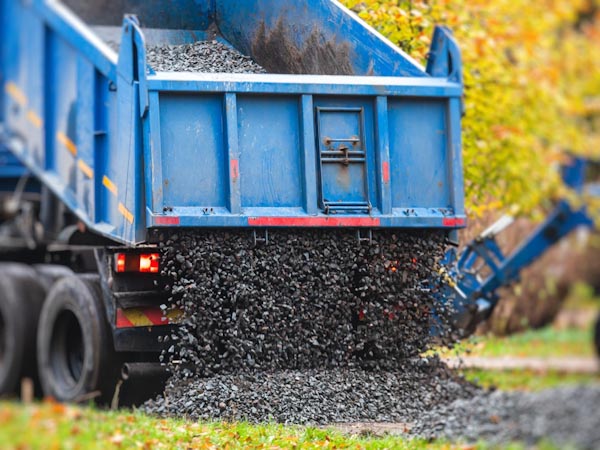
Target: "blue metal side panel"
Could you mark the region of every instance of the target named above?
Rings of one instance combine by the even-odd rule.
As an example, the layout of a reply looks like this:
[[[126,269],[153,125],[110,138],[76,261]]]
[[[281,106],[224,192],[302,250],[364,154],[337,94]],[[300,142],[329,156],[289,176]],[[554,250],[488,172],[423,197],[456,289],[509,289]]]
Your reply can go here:
[[[105,73],[115,73],[115,68],[106,70],[104,63],[98,64],[99,53],[86,55],[78,46],[89,45],[85,31],[72,28],[56,30],[45,23],[47,13],[61,27],[67,27],[71,18],[52,12],[46,4],[35,2],[37,8],[14,1],[3,2],[2,6],[11,19],[1,32],[3,45],[1,66],[5,75],[1,90],[6,94],[3,113],[5,118],[1,132],[4,146],[60,197],[64,203],[86,224],[100,233],[125,241],[134,242],[139,240],[139,229],[144,229],[143,214],[143,198],[140,194],[141,165],[137,162],[141,159],[141,127],[135,89],[123,89],[123,107],[119,110],[114,84],[106,78]],[[122,192],[120,198],[104,186],[103,179],[112,167],[122,176]],[[7,158],[0,165],[10,166],[1,170],[5,175],[18,176],[14,160]],[[131,154],[132,164],[120,162],[118,149],[123,149],[125,154]]]
[[[209,94],[197,95],[178,88],[176,81],[157,84],[151,78],[150,105],[146,131],[152,139],[146,143],[148,227],[176,226],[189,227],[306,226],[427,227],[457,228],[465,225],[461,178],[460,139],[460,97],[417,97],[404,95],[403,87],[370,85],[363,95],[336,95],[337,85],[327,85],[321,77],[322,84],[308,84],[302,88],[321,94],[282,95],[278,83],[263,82],[260,96],[246,88],[254,85],[205,81]],[[164,85],[173,90],[153,90]],[[350,150],[345,163],[344,148]],[[181,80],[182,86],[190,86],[187,80]],[[225,92],[217,95],[219,85]]]
[[[8,40],[5,35],[7,28],[8,30],[7,15],[9,6],[7,1],[2,1],[0,4],[0,86],[4,87],[6,79],[6,68],[7,64],[5,63],[8,44]],[[3,87],[0,90],[0,124],[4,123],[5,111],[5,101],[6,93]]]
[[[0,86],[3,86],[0,90],[0,126],[5,126],[5,121],[6,113],[5,109],[7,93],[5,87],[7,65],[2,63],[8,51],[9,41],[6,37],[5,33],[10,32],[8,21],[9,6],[9,2],[0,2]],[[0,191],[12,191],[15,186],[16,179],[25,173],[25,169],[9,150],[0,144]]]
[[[223,122],[223,97],[218,95],[199,95],[165,94],[160,97],[160,104],[150,113],[155,114],[160,110],[160,142],[162,157],[163,197],[164,205],[189,207],[196,206],[211,208],[225,208],[227,204],[227,189],[223,182],[226,178],[226,161]]]
[[[103,182],[103,186],[111,195],[108,211],[109,223],[116,227],[115,234],[127,242],[140,242],[145,236],[145,225],[141,211],[143,210],[143,197],[141,181],[143,177],[142,129],[140,120],[139,97],[136,89],[121,82],[119,77],[117,113],[110,118],[114,121],[111,128],[116,131],[110,145],[109,156],[107,160],[105,177],[110,180],[110,184]],[[107,184],[114,187],[108,189]]]
[[[69,192],[74,194],[76,187],[76,161],[78,144],[77,125],[79,110],[77,102],[77,52],[62,39],[55,34],[49,34],[47,44],[48,60],[52,62],[47,67],[47,81],[50,88],[47,92],[47,128],[48,138],[46,144],[52,159],[47,162],[46,169],[54,171]]]
[[[77,89],[77,112],[76,128],[77,150],[77,167],[75,171],[76,183],[75,182],[77,203],[92,223],[99,221],[96,216],[95,181],[94,173],[95,167],[95,145],[96,125],[95,121],[96,105],[99,93],[95,87],[98,79],[95,67],[84,58],[77,57],[77,72],[78,76]]]
[[[299,116],[298,99],[294,97],[246,96],[237,96],[238,115],[239,169],[242,207],[259,208],[302,207],[302,197],[303,189],[301,163],[299,151]]]
[[[394,99],[389,101],[389,126],[392,131],[390,140],[392,201],[393,208],[452,208],[449,192],[449,174],[451,169],[448,158],[447,111],[448,103],[446,99],[435,100],[415,99]]]
[[[44,137],[42,113],[44,105],[42,91],[43,87],[44,29],[42,22],[29,11],[18,7],[12,2],[5,2],[2,6],[7,18],[1,31],[3,65],[2,66],[3,78],[2,88],[3,94],[2,111],[1,115],[4,127],[10,127],[14,135],[22,141],[27,140],[31,159],[43,160]],[[7,173],[18,171],[16,164],[12,163]],[[31,58],[19,58],[20,52],[26,52]]]
[[[18,178],[25,174],[26,170],[19,161],[19,160],[14,157],[10,151],[0,145],[0,179],[8,179],[13,180]]]
[[[223,36],[241,51],[252,56],[272,72],[286,73],[401,76],[427,76],[424,70],[406,54],[369,28],[355,15],[351,13],[338,2],[333,0],[296,0],[292,1],[270,0],[216,0],[216,10],[217,24]],[[279,64],[283,70],[276,70]]]
[[[89,91],[94,93],[93,120],[93,156],[92,160],[94,193],[94,221],[98,224],[105,224],[109,223],[109,209],[108,204],[113,195],[105,188],[103,183],[111,146],[111,139],[115,135],[117,111],[117,93],[110,88],[111,82],[96,69],[94,73],[94,89],[89,89]]]
[[[153,28],[161,28],[173,30],[204,30],[209,27],[213,20],[214,0],[122,0],[116,1],[80,0],[62,0],[65,4],[82,13],[85,20],[96,25],[106,25],[121,26],[124,14],[132,14],[137,15],[144,27]],[[87,3],[83,9],[79,9],[79,3]]]
[[[116,56],[113,50],[93,33],[85,24],[60,2],[44,0],[31,0],[27,6],[19,5],[20,1],[8,0],[18,9],[25,9],[39,15],[51,32],[57,34],[74,48],[84,57],[94,64],[100,72],[114,82],[116,78]],[[23,58],[27,55],[15,54],[14,58]]]

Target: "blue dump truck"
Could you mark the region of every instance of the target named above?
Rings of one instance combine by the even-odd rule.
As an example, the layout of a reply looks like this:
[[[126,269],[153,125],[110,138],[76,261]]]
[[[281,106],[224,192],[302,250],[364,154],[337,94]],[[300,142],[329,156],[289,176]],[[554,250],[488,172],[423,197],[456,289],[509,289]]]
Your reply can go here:
[[[456,231],[465,226],[460,124],[463,93],[460,52],[448,29],[436,29],[427,68],[423,68],[334,0],[29,0],[4,0],[0,5],[0,260],[0,394],[14,393],[23,377],[39,380],[43,395],[72,402],[112,392],[107,383],[155,371],[166,330],[177,326],[178,311],[165,305],[169,296],[162,287],[164,245],[174,235],[191,230],[247,233],[257,246],[268,241],[273,230],[316,233],[327,230],[349,230],[357,234],[357,245],[370,240],[373,232],[390,230],[400,234],[418,229],[456,240]],[[192,45],[208,40],[251,58],[265,73],[206,73],[158,69],[148,62],[152,49]]]

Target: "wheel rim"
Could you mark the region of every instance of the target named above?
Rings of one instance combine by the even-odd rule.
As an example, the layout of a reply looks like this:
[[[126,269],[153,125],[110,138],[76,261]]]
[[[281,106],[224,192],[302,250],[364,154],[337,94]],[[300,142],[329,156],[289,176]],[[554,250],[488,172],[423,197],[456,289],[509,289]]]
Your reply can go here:
[[[50,352],[51,366],[55,376],[68,390],[77,385],[82,375],[85,356],[83,332],[79,321],[75,313],[69,310],[64,310],[58,316],[54,326],[50,346]]]

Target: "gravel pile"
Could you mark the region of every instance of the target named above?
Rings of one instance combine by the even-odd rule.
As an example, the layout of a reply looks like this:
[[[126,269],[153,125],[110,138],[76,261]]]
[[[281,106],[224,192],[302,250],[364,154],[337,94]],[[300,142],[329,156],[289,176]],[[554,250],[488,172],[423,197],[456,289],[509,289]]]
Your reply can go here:
[[[363,420],[408,421],[440,402],[447,403],[473,393],[473,388],[456,377],[436,360],[424,360],[418,357],[431,343],[430,329],[434,302],[432,292],[437,271],[436,262],[444,253],[443,233],[375,231],[371,241],[359,243],[356,232],[351,230],[271,230],[268,242],[255,243],[250,232],[190,232],[174,236],[162,245],[165,276],[172,281],[166,288],[172,293],[172,307],[185,310],[186,320],[168,339],[168,351],[161,356],[174,374],[163,397],[144,405],[148,413],[162,415],[184,415],[194,419],[218,419],[259,421],[272,420],[288,423],[327,423]],[[443,316],[438,306],[436,314]]]
[[[552,441],[555,445],[564,446],[570,445],[583,449],[600,449],[600,415],[597,408],[600,403],[600,386],[581,386],[579,387],[565,387],[533,393],[513,392],[503,392],[481,393],[471,398],[460,399],[450,404],[443,403],[420,417],[413,427],[411,432],[418,436],[428,438],[443,438],[473,442],[484,440],[492,445],[496,445],[516,441],[520,441],[532,446],[541,441]]]
[[[256,422],[271,421],[290,424],[327,424],[363,421],[410,423],[441,402],[447,403],[474,393],[476,389],[459,379],[436,360],[417,360],[406,360],[402,369],[393,371],[368,371],[360,369],[315,370],[245,373],[171,382],[164,396],[145,404],[145,412],[162,416],[184,416],[194,420],[210,420],[245,421]]]
[[[147,48],[147,64],[156,71],[192,72],[211,73],[252,73],[256,74],[265,73],[265,70],[251,59],[232,48],[216,40],[210,41],[199,41],[191,44],[181,45],[153,46]]]

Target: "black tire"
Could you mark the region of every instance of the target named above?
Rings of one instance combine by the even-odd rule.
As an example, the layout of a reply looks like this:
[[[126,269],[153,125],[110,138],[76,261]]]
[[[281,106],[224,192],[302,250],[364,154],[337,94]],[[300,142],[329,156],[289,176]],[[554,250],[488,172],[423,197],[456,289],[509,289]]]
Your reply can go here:
[[[79,276],[71,275],[60,279],[52,288],[48,294],[40,318],[38,332],[38,361],[41,385],[45,395],[63,402],[79,402],[94,399],[102,403],[110,402],[114,392],[120,367],[116,359],[112,339],[105,315],[99,283],[97,276]]]
[[[69,268],[65,266],[58,265],[44,264],[33,265],[33,267],[38,275],[40,283],[43,285],[47,292],[51,289],[54,284],[60,279],[64,277],[73,275],[73,271]]]
[[[5,263],[0,265],[0,397],[18,394],[20,379],[27,377],[37,382],[36,345],[36,333],[38,321],[45,295],[45,291],[39,282],[35,271],[31,267],[21,264]]]

